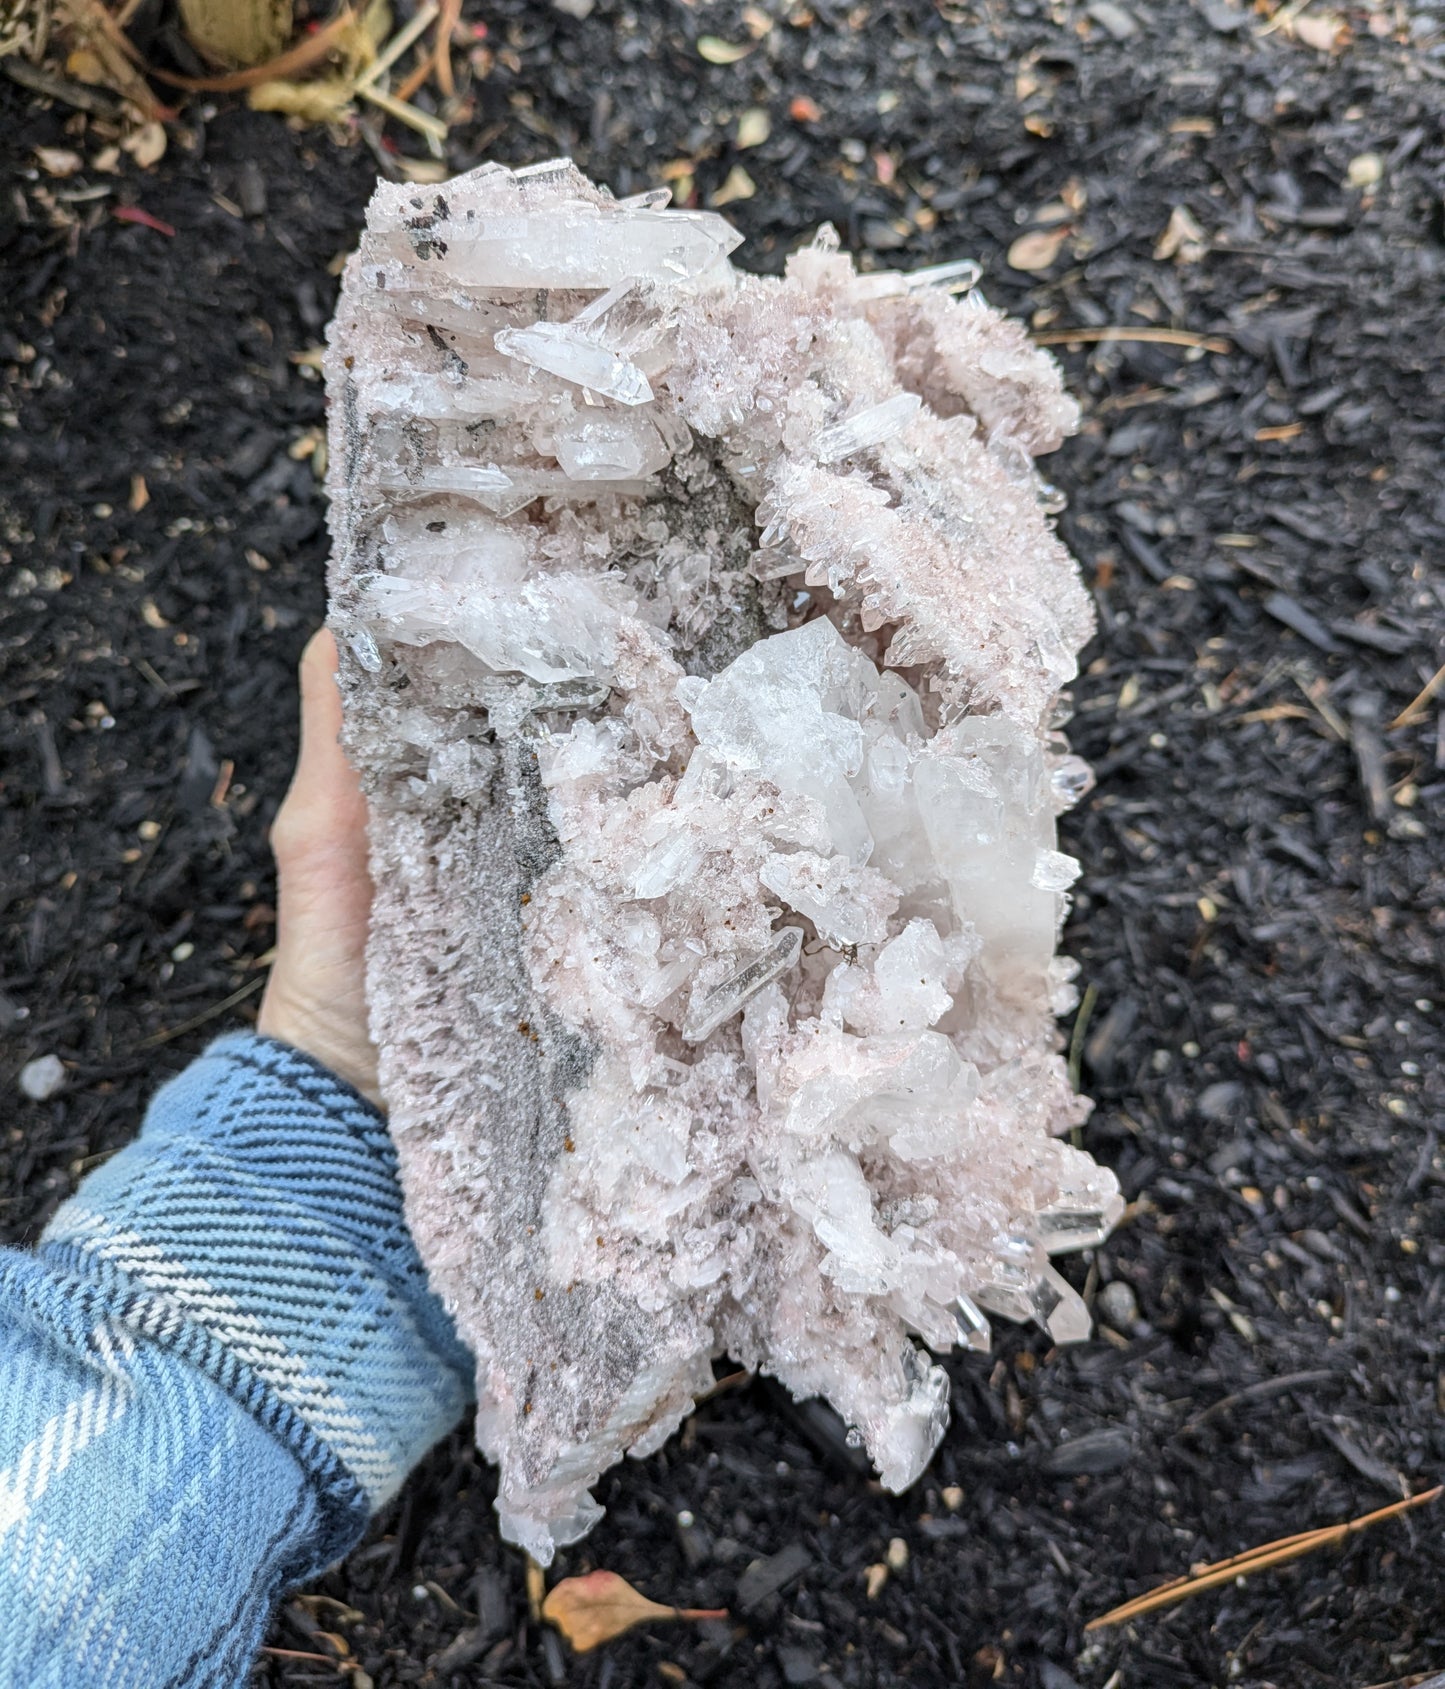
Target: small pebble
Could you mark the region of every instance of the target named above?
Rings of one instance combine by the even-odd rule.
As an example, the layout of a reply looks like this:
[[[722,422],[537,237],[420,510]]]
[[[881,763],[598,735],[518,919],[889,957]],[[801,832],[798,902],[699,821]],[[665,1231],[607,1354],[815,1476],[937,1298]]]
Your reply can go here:
[[[19,1086],[25,1096],[36,1101],[46,1101],[53,1097],[63,1087],[66,1077],[65,1069],[60,1059],[54,1054],[47,1054],[25,1064],[19,1075]]]
[[[1126,1281],[1114,1280],[1102,1288],[1098,1294],[1096,1306],[1100,1318],[1113,1329],[1126,1333],[1134,1326],[1138,1318],[1138,1305],[1135,1293]]]
[[[889,1542],[885,1557],[888,1568],[893,1572],[901,1572],[907,1567],[909,1560],[909,1550],[907,1542],[902,1537],[895,1537]]]
[[[945,1506],[951,1511],[957,1511],[962,1507],[965,1497],[963,1489],[957,1486],[948,1486],[942,1492],[942,1499]]]

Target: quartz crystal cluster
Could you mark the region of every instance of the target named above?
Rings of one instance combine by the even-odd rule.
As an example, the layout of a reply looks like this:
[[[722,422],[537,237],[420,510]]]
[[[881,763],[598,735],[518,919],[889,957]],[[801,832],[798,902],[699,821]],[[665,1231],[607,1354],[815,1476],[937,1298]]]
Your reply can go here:
[[[348,744],[371,796],[376,907],[368,968],[373,1027],[413,1228],[432,1277],[478,1360],[479,1443],[499,1463],[502,1530],[543,1562],[600,1515],[588,1489],[620,1454],[655,1450],[708,1387],[721,1354],[832,1403],[895,1491],[918,1478],[947,1424],[949,1385],[937,1355],[989,1346],[989,1314],[1039,1322],[1061,1343],[1088,1334],[1086,1307],[1049,1257],[1101,1241],[1121,1210],[1115,1180],[1067,1140],[1088,1106],[1071,1091],[1054,1017],[1074,1000],[1055,942],[1076,863],[1056,849],[1055,819],[1090,783],[1056,729],[1091,611],[1034,465],[1076,422],[1053,363],[972,289],[974,265],[860,275],[827,227],[773,279],[733,270],[737,234],[716,214],[667,210],[665,191],[618,201],[561,161],[516,173],[489,164],[438,189],[379,186],[330,331],[332,620],[343,643]]]

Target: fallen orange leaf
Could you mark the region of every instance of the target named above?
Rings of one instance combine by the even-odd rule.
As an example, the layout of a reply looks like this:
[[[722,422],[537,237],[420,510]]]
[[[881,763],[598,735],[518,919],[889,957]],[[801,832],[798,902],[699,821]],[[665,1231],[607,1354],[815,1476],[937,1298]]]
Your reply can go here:
[[[719,1619],[727,1617],[727,1610],[683,1609],[652,1602],[616,1573],[599,1570],[583,1576],[564,1579],[549,1592],[542,1605],[542,1616],[562,1633],[577,1652],[585,1652],[620,1635],[639,1623],[654,1621]]]

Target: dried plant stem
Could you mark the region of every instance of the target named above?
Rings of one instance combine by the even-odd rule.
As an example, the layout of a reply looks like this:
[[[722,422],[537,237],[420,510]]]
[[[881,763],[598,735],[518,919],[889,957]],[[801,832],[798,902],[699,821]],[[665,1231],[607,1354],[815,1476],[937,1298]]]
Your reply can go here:
[[[344,7],[317,32],[268,62],[226,75],[198,78],[185,77],[159,69],[152,69],[147,73],[170,85],[190,91],[229,92],[248,88],[270,80],[289,80],[314,66],[338,46],[355,23],[355,16],[349,7]]]
[[[438,88],[444,97],[451,97],[455,90],[450,54],[452,35],[460,16],[461,0],[443,0],[440,19],[436,34],[434,65]]]
[[[448,131],[445,124],[396,97],[370,86],[358,86],[355,91],[360,97],[369,101],[426,137],[429,142],[439,146]]]
[[[398,32],[369,66],[357,76],[354,85],[358,93],[373,85],[420,36],[438,15],[438,5],[429,3],[420,8],[407,25]]]
[[[1090,1632],[1120,1623],[1172,1605],[1201,1592],[1340,1543],[1368,1527],[1434,1501],[1445,1492],[1444,1484],[1347,1522],[1287,1536],[1210,1565],[1126,1603],[1089,1622],[1084,1629]]]
[[[413,97],[431,76],[435,67],[433,55],[429,52],[422,56],[405,78],[392,91],[394,97],[409,103]]]

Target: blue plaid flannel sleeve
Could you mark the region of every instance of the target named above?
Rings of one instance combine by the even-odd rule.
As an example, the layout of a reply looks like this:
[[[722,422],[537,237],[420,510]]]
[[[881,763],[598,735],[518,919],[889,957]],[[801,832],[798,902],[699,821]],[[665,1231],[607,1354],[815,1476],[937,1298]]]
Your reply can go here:
[[[219,1040],[154,1098],[139,1138],[84,1180],[30,1252],[0,1251],[0,1689],[230,1689],[244,1683],[276,1595],[344,1556],[424,1451],[457,1421],[469,1400],[472,1365],[426,1280],[404,1221],[393,1149],[380,1113],[308,1056],[270,1039],[236,1034]]]

